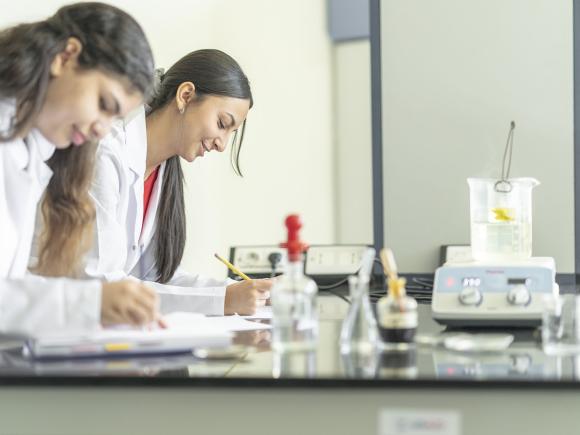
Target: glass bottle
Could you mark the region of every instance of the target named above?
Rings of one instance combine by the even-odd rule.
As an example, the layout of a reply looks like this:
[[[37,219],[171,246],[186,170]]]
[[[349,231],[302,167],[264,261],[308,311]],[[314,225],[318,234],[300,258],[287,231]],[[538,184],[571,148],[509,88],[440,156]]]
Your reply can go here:
[[[316,348],[318,333],[318,316],[316,298],[318,288],[313,280],[304,275],[304,264],[302,252],[306,246],[299,240],[298,231],[302,226],[298,215],[290,215],[286,220],[286,225],[288,229],[288,241],[283,245],[288,251],[288,262],[286,266],[285,273],[277,278],[271,290],[272,320],[272,350],[277,351],[308,351]]]
[[[405,285],[407,281],[403,278],[389,279],[389,287],[387,296],[381,298],[377,304],[377,315],[380,334],[385,348],[404,349],[413,345],[418,323],[417,303],[415,299],[406,295]]]

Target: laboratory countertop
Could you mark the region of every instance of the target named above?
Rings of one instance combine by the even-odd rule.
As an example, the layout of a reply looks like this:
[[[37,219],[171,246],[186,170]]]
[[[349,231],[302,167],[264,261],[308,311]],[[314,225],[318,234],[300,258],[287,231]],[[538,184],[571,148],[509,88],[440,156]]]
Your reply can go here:
[[[320,326],[318,348],[311,352],[280,354],[270,351],[270,330],[248,331],[237,333],[234,339],[236,343],[248,345],[250,350],[233,360],[213,361],[198,359],[191,355],[168,357],[117,359],[66,360],[51,362],[34,362],[23,357],[20,349],[5,341],[0,355],[0,385],[9,386],[113,386],[227,387],[336,388],[426,387],[439,388],[530,388],[573,389],[580,388],[580,355],[572,357],[546,356],[539,345],[539,330],[512,330],[515,340],[508,349],[500,352],[476,353],[449,351],[440,346],[419,345],[407,352],[381,352],[369,357],[360,358],[352,355],[341,355],[338,344],[341,322],[349,308],[347,302],[337,296],[326,293],[319,297]],[[419,334],[438,334],[446,331],[431,319],[430,304],[419,304]]]

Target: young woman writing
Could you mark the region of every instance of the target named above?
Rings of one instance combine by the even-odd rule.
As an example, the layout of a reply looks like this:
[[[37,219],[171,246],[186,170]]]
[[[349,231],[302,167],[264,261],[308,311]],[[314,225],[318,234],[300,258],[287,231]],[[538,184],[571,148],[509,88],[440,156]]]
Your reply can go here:
[[[87,275],[111,279],[131,275],[147,281],[160,295],[162,312],[184,310],[212,314],[253,314],[258,306],[264,305],[269,296],[271,280],[250,280],[237,283],[214,280],[187,273],[180,268],[185,242],[185,212],[181,161],[191,162],[212,151],[223,152],[231,141],[233,165],[239,174],[239,151],[243,138],[246,117],[253,103],[248,79],[234,59],[219,50],[200,50],[187,54],[160,77],[159,87],[149,105],[129,122],[118,125],[99,146],[96,174],[91,191],[97,211],[96,238],[93,251],[86,268]]]
[[[46,225],[40,241],[40,253],[36,271],[47,276],[76,276],[80,260],[88,247],[94,216],[94,209],[88,193],[94,163],[95,143],[107,133],[114,119],[122,117],[139,105],[150,92],[153,72],[153,61],[149,45],[141,28],[129,15],[114,7],[99,3],[79,3],[61,8],[51,17],[43,21],[18,25],[0,32],[0,238],[2,242],[0,253],[0,332],[32,334],[64,330],[84,330],[97,328],[101,323],[145,323],[155,319],[157,299],[153,290],[135,281],[109,282],[32,276],[26,274],[34,229],[37,207],[42,198],[42,212]]]

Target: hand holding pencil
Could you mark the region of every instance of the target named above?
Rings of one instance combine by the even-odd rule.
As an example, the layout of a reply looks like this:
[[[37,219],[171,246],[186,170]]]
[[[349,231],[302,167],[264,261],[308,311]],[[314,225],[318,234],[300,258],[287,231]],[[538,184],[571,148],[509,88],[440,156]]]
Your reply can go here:
[[[252,279],[238,269],[231,263],[227,260],[216,253],[214,253],[214,256],[225,265],[235,274],[241,277],[242,279],[246,280],[250,280]]]
[[[243,281],[227,286],[225,295],[224,314],[230,314],[251,315],[255,314],[257,308],[266,305],[269,299],[272,283],[272,279],[260,279],[256,280],[252,279],[218,254],[213,255],[228,267],[234,273],[243,278]]]

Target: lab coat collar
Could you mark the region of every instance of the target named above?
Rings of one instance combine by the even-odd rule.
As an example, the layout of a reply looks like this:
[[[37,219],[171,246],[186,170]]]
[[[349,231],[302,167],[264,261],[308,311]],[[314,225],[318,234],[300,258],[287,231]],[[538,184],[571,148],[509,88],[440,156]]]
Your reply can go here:
[[[160,166],[159,172],[150,197],[147,213],[144,220],[139,243],[144,247],[148,246],[155,232],[156,215],[161,197],[161,193],[166,162],[163,162]]]
[[[146,167],[147,145],[147,140],[145,116],[145,110],[143,106],[129,119],[124,122],[124,135],[125,139],[124,144],[126,159],[129,167],[135,175],[135,181],[144,179],[144,175]]]
[[[46,161],[50,159],[54,153],[56,149],[55,145],[53,144],[47,139],[42,134],[38,129],[33,129],[27,137],[27,140],[33,140],[38,151],[40,157],[42,161]]]
[[[22,140],[15,142],[14,146],[13,159],[18,170],[38,171],[38,174],[44,177],[52,175],[52,172],[45,163],[55,152],[55,146],[44,137],[38,130],[34,129]]]
[[[132,238],[130,241],[131,245],[136,246],[136,243],[140,243],[143,217],[143,199],[144,177],[146,167],[147,141],[145,117],[145,109],[141,107],[122,123],[118,136],[122,138],[121,143],[123,158],[133,178],[129,180],[131,196],[130,200],[133,201],[134,207],[128,220],[135,222]]]
[[[21,170],[28,166],[27,170],[32,173],[33,172],[37,174],[37,181],[42,185],[46,185],[52,176],[53,172],[45,162],[53,155],[56,149],[54,145],[50,142],[41,134],[39,130],[34,129],[26,136],[25,141],[28,153],[25,166],[20,168]],[[38,161],[29,157],[34,155],[37,156]],[[20,164],[23,161],[19,161]]]
[[[23,140],[19,140],[14,142],[15,149],[12,155],[17,169],[22,170],[26,169],[30,163],[37,165],[46,161],[52,156],[55,150],[55,146],[44,137],[38,129],[32,129]],[[0,99],[0,130],[5,133],[9,128],[16,111],[16,100],[12,98],[10,99]],[[37,168],[41,170],[41,175],[52,175],[52,172],[42,164]],[[30,162],[32,153],[36,155],[40,158],[40,162]]]

